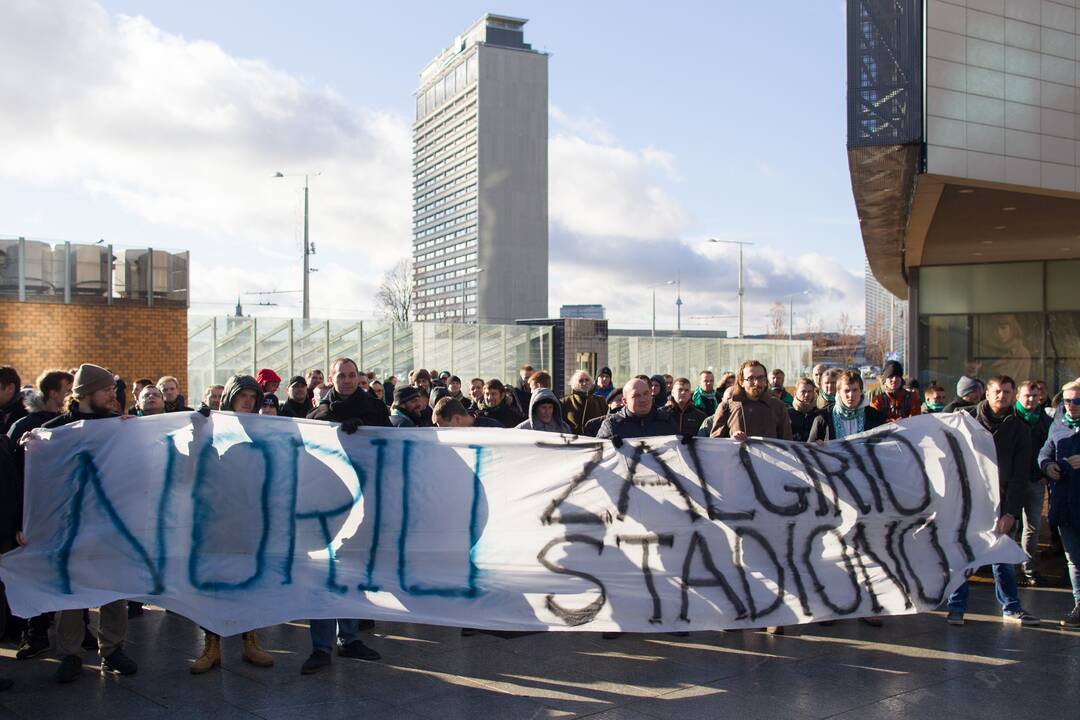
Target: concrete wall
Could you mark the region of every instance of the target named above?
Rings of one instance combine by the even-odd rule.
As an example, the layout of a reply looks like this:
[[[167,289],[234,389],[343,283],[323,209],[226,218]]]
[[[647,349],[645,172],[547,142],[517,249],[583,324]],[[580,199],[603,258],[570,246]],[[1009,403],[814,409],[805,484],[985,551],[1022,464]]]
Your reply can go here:
[[[481,45],[479,49],[478,132],[479,205],[479,266],[485,270],[479,277],[479,322],[511,322],[516,319],[548,316],[548,124],[548,57],[542,54]]]
[[[98,364],[120,375],[130,387],[134,380],[145,376],[155,380],[164,375],[173,375],[180,381],[181,391],[190,401],[201,395],[203,388],[187,388],[188,337],[187,309],[182,307],[148,307],[140,305],[71,305],[25,302],[1,301],[0,306],[0,363],[14,365],[25,383],[32,382],[44,369],[67,369],[86,363]]]
[[[1077,60],[1080,49],[1080,0],[927,0],[926,74],[928,173],[1074,192],[1080,191],[1080,101]]]

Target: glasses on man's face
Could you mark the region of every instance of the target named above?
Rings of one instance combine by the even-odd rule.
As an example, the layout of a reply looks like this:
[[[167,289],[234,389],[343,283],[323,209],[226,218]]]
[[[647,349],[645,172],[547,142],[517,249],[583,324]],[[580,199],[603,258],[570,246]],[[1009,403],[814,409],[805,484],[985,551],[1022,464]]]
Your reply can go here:
[[[1080,405],[1080,397],[1073,397],[1075,398],[1064,399],[1064,402],[1071,405],[1076,406]]]
[[[756,375],[752,375],[749,377],[744,378],[744,382],[751,383],[762,383],[766,382],[766,376],[758,374]]]

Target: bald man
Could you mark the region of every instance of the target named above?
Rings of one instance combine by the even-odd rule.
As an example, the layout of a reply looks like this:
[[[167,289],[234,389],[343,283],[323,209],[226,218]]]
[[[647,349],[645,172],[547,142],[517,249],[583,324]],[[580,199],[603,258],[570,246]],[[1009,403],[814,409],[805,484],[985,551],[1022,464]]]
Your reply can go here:
[[[624,407],[605,417],[597,436],[602,439],[618,438],[623,439],[672,435],[676,434],[676,428],[671,419],[654,407],[650,384],[644,381],[636,378],[626,383],[623,388]]]

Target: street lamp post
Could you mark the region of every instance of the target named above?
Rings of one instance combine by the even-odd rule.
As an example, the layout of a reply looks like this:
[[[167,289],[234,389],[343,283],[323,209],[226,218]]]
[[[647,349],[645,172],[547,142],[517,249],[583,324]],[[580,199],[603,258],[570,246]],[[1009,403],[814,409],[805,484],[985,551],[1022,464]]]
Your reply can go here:
[[[709,242],[713,243],[732,244],[738,246],[738,332],[739,339],[744,337],[744,325],[743,302],[744,295],[743,274],[743,246],[755,244],[750,242],[709,238]]]
[[[676,281],[670,280],[665,282],[649,286],[652,293],[652,314],[651,337],[655,339],[656,325],[656,288],[664,286],[668,286],[676,284]]]
[[[462,283],[461,308],[461,321],[463,325],[467,322],[466,315],[466,303],[467,281],[464,277]],[[484,268],[476,268],[475,273],[477,284],[477,298],[478,300],[479,274],[484,272]]]
[[[789,341],[793,339],[793,298],[797,295],[802,295],[804,296],[809,295],[809,291],[803,291],[800,293],[793,293],[788,295],[789,303]]]
[[[311,271],[309,267],[309,256],[315,252],[309,241],[309,175],[320,176],[321,172],[297,174],[286,174],[279,171],[272,177],[277,178],[297,177],[304,176],[304,215],[303,238],[303,270],[302,293],[302,317],[305,321],[310,319],[310,297],[309,278]]]

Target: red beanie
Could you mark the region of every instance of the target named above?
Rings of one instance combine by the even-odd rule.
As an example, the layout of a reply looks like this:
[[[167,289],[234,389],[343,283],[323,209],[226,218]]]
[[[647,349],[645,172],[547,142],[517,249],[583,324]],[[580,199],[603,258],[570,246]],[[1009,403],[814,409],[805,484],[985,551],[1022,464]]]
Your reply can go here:
[[[272,369],[264,368],[258,371],[256,375],[256,380],[261,390],[265,392],[267,383],[270,382],[281,383],[281,378]]]

